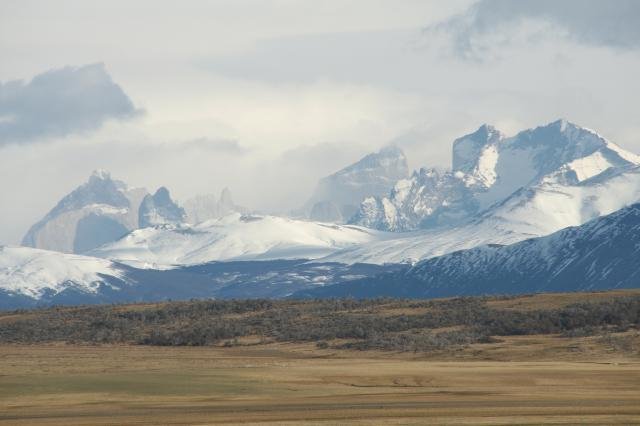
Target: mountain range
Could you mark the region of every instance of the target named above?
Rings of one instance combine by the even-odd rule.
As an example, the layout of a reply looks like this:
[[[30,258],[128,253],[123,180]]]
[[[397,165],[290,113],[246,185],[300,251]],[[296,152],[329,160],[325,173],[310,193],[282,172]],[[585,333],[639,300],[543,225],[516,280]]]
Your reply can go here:
[[[141,188],[131,188],[102,171],[95,172],[89,180],[61,200],[24,238],[23,247],[4,247],[0,253],[0,305],[13,306],[69,301],[86,303],[190,297],[271,297],[350,294],[361,298],[379,294],[414,297],[430,297],[459,294],[505,293],[632,286],[636,276],[633,262],[636,203],[640,201],[640,159],[591,130],[560,120],[509,137],[488,124],[453,142],[451,170],[423,168],[409,174],[405,153],[397,146],[388,146],[320,180],[297,218],[253,214],[233,203],[230,192],[225,189],[220,196],[198,196],[179,205],[164,186],[152,194]],[[559,271],[557,265],[572,265],[571,276]],[[617,261],[625,266],[618,272],[612,272]],[[577,260],[577,256],[591,261],[590,266]],[[607,234],[594,232],[607,226]]]
[[[362,204],[352,223],[383,230],[403,231],[459,225],[472,217],[490,212],[514,197],[519,198],[518,202],[523,202],[521,190],[526,188],[532,192],[556,191],[571,192],[571,188],[592,188],[603,183],[614,172],[621,173],[640,165],[640,157],[624,150],[594,132],[563,120],[559,120],[545,126],[523,131],[512,137],[506,137],[499,131],[491,126],[483,125],[475,132],[453,141],[452,170],[442,173],[434,169],[420,169],[409,178],[398,181],[391,192],[385,197],[369,197]],[[585,216],[602,214],[597,211],[583,213],[580,218],[567,218],[572,226],[583,220]],[[619,203],[612,201],[614,209],[622,207]],[[588,199],[582,199],[579,204],[589,204]],[[575,216],[576,212],[565,211],[562,215],[571,214]]]
[[[529,238],[546,235],[569,226],[576,226],[596,217],[610,213],[640,200],[640,158],[618,147],[593,131],[560,120],[547,125],[522,132],[508,139],[489,126],[482,126],[477,132],[454,141],[452,171],[441,173],[423,168],[410,179],[399,181],[386,199],[366,199],[352,222],[377,229],[406,230],[397,239],[369,243],[330,257],[333,262],[411,262],[485,244],[509,244]],[[377,209],[378,204],[385,206],[382,212]],[[386,217],[381,221],[375,218]]]
[[[424,298],[473,295],[510,294],[596,290],[638,287],[640,276],[640,202],[608,215],[594,219],[580,226],[567,228],[547,236],[529,239],[510,245],[487,245],[459,251],[421,261],[414,265],[404,264],[371,265],[299,260],[230,261],[205,263],[166,269],[143,269],[105,259],[22,247],[0,247],[0,308],[12,308],[57,303],[97,303],[134,302],[187,298],[281,297],[308,298],[346,297],[363,298],[381,297]]]

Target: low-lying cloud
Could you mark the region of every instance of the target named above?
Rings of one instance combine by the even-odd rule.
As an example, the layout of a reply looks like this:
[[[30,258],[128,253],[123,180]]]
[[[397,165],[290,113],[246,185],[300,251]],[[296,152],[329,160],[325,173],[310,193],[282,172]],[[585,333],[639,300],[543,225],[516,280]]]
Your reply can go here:
[[[45,72],[36,76],[27,83],[21,80],[10,81],[0,84],[0,146],[14,143],[21,144],[44,140],[48,138],[64,136],[74,133],[90,131],[98,128],[109,119],[129,119],[140,113],[120,86],[114,83],[103,64],[92,64],[80,67],[66,67]]]
[[[497,35],[502,40],[507,40],[521,32],[528,23],[536,22],[544,25],[538,28],[536,36],[548,35],[549,25],[554,33],[578,43],[591,46],[612,48],[624,50],[640,49],[640,1],[633,0],[480,0],[463,13],[454,16],[445,21],[427,28],[427,33],[444,32],[451,36],[455,53],[465,58],[476,58],[485,47],[483,40]],[[495,43],[496,39],[491,39],[489,43]]]

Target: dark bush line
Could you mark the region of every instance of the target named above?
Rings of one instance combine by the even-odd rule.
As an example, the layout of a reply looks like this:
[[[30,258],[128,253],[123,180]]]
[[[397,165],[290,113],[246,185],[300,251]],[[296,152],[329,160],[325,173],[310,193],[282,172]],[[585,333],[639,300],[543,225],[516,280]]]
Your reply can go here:
[[[428,333],[403,333],[399,334],[387,333],[380,335],[373,335],[366,339],[335,346],[339,349],[378,350],[389,350],[405,352],[428,352],[445,349],[455,346],[465,346],[474,343],[490,343],[494,341],[491,337],[483,334],[478,334],[477,331],[465,329],[467,330],[460,330],[441,332],[436,334]]]
[[[528,311],[524,312],[491,308],[486,302],[497,298],[469,297],[427,301],[384,299],[360,300],[342,299],[299,301],[243,300],[175,302],[146,307],[110,306],[86,306],[74,308],[51,308],[31,311],[21,320],[0,322],[0,343],[35,343],[61,341],[76,343],[128,343],[169,346],[202,346],[234,341],[241,336],[256,335],[268,340],[288,342],[322,342],[323,347],[335,339],[352,340],[337,347],[343,348],[418,351],[430,351],[479,342],[490,342],[492,336],[558,333],[567,336],[581,336],[597,334],[604,330],[622,330],[640,326],[640,296],[627,296],[599,302],[573,304],[559,309]],[[384,308],[426,308],[423,314],[384,316]],[[452,331],[437,331],[446,327],[457,327]]]

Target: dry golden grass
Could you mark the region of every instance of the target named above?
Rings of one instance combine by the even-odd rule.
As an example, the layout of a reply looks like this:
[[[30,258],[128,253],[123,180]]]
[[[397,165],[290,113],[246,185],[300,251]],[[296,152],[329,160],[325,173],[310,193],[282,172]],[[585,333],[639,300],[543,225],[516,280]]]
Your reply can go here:
[[[612,298],[630,296],[640,294],[640,289],[627,289],[623,290],[615,290],[603,292],[559,293],[544,293],[505,299],[503,300],[491,300],[486,303],[491,308],[523,311],[527,311],[543,309],[556,309],[564,307],[571,304],[585,302],[595,302],[614,299]]]
[[[637,356],[614,352],[596,338],[567,339],[554,336],[507,337],[498,344],[472,345],[453,354],[419,354],[318,350],[311,344],[272,344],[227,348],[212,347],[184,348],[133,346],[0,345],[0,424],[14,425],[29,424],[67,425],[92,424],[382,424],[617,424],[640,423],[640,360]]]

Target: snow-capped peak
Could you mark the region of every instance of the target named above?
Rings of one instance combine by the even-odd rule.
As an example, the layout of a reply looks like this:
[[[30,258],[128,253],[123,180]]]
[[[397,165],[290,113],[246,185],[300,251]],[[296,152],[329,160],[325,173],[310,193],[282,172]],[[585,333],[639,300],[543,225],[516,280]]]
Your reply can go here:
[[[504,139],[504,135],[494,127],[486,124],[484,124],[475,132],[455,140],[453,144],[452,165],[452,170],[457,173],[462,173],[466,175],[463,179],[469,187],[478,184],[488,188],[495,183],[497,176],[495,169],[499,157],[498,152],[499,148],[498,146]]]
[[[457,139],[453,142],[452,169],[455,171],[461,171],[465,173],[471,173],[477,165],[478,160],[482,154],[483,150],[487,147],[497,143],[504,138],[503,134],[494,127],[484,123],[479,129],[472,133]]]
[[[507,137],[493,127],[485,124],[472,133],[455,140],[453,144],[452,171],[440,174],[422,169],[406,181],[399,181],[387,197],[379,200],[368,200],[354,218],[354,223],[386,230],[409,230],[443,224],[452,225],[498,205],[523,188],[536,188],[542,185],[578,185],[612,171],[622,171],[640,165],[640,157],[622,149],[591,130],[583,128],[563,118],[548,124],[520,132],[514,136]]]
[[[568,120],[564,119],[565,118],[561,118],[551,124],[553,125],[557,125],[560,129],[561,132],[565,131],[566,127],[570,124],[573,125],[573,123],[569,123]]]

